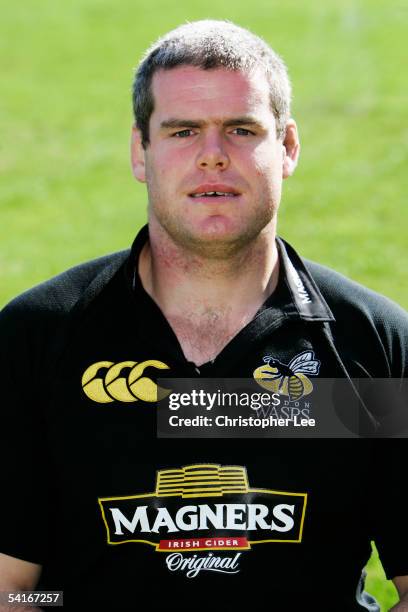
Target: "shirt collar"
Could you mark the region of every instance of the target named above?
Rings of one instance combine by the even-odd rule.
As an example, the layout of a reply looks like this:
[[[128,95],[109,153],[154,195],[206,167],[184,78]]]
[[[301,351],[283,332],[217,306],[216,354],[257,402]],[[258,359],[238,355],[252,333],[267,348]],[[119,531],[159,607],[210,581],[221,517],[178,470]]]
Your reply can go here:
[[[318,321],[322,322],[335,320],[333,314],[315,282],[300,256],[296,252],[288,243],[278,236],[277,241],[280,257],[281,268],[291,295],[296,310],[301,318],[308,321]]]

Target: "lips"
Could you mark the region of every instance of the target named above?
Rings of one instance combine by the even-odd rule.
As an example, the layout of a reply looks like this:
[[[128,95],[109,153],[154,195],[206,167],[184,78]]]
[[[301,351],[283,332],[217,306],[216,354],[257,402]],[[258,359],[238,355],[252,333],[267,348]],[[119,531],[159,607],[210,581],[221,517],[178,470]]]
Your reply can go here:
[[[205,197],[221,197],[219,196],[228,197],[233,197],[235,194],[231,192],[221,192],[215,191],[217,192],[205,192],[193,194],[190,196],[194,198]]]
[[[200,185],[191,192],[189,194],[190,197],[195,199],[210,198],[230,198],[239,196],[240,194],[235,188],[229,185],[221,184],[204,184]]]

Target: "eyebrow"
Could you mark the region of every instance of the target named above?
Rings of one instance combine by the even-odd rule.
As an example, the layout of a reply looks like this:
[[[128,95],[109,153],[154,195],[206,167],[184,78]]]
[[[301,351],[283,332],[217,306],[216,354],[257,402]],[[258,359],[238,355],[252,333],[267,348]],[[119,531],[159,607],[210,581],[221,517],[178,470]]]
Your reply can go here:
[[[171,129],[183,127],[194,128],[202,128],[209,124],[207,121],[193,119],[171,118],[161,122],[160,127],[162,129]],[[239,116],[241,117],[230,118],[230,119],[215,121],[225,127],[244,125],[250,125],[262,128],[262,124],[253,117],[249,116]]]

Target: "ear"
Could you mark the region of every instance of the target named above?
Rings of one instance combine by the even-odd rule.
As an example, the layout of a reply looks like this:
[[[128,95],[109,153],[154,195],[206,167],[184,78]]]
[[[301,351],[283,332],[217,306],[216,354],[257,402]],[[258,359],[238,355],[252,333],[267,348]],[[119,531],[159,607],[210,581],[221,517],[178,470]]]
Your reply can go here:
[[[287,123],[285,136],[282,144],[283,146],[283,156],[282,173],[283,179],[285,179],[292,175],[297,165],[300,151],[300,145],[296,122],[291,118]]]
[[[142,182],[146,182],[145,173],[145,153],[144,149],[142,145],[142,138],[140,130],[134,125],[132,128],[131,143],[131,160],[132,170],[133,174],[138,181]]]

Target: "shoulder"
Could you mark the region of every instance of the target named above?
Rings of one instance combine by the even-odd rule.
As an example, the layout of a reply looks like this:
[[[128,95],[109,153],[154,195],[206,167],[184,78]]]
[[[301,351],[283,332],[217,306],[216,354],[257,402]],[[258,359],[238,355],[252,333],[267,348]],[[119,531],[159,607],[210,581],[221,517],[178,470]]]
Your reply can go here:
[[[332,310],[336,319],[353,314],[357,316],[358,314],[377,323],[382,323],[404,325],[408,326],[408,313],[397,304],[388,298],[366,287],[323,265],[307,260],[303,260],[309,272],[318,286],[320,291]]]
[[[65,314],[71,312],[81,299],[89,293],[93,296],[99,292],[126,260],[129,254],[129,250],[124,250],[77,265],[50,279],[26,291],[15,298],[4,307],[0,313],[0,322],[9,321],[23,316],[27,319],[47,316],[59,318]]]
[[[408,313],[400,306],[388,298],[354,281],[331,269],[311,261],[303,260],[305,265],[331,310],[335,319],[331,326],[334,337],[345,352],[349,352],[352,346],[355,352],[361,353],[362,359],[368,359],[379,364],[383,360],[387,361],[389,375],[399,376],[408,376]]]
[[[38,368],[44,369],[44,363],[50,370],[69,341],[77,315],[84,312],[88,305],[96,303],[98,297],[127,259],[130,251],[122,251],[78,265],[26,291],[14,299],[0,311],[0,363],[3,371],[23,371],[37,381],[45,378]]]

